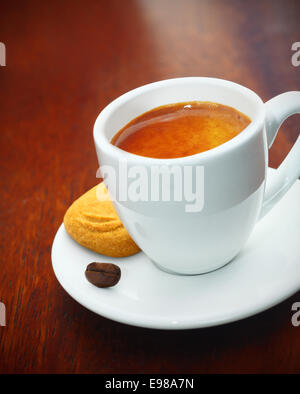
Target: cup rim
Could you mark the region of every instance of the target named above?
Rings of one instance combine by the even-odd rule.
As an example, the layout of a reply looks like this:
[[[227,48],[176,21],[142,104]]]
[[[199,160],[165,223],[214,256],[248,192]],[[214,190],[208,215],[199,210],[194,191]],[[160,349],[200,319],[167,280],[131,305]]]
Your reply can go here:
[[[143,85],[127,92],[110,102],[100,113],[97,117],[94,125],[93,132],[94,141],[96,146],[100,146],[101,150],[111,154],[119,156],[120,160],[142,160],[146,163],[155,165],[178,164],[186,163],[198,159],[206,159],[224,153],[228,153],[239,145],[247,143],[253,134],[263,126],[265,117],[264,102],[255,92],[248,88],[235,82],[218,78],[204,77],[199,77],[186,77],[167,79]],[[123,150],[111,143],[104,133],[104,128],[102,126],[112,114],[117,107],[128,100],[144,92],[163,86],[167,86],[176,83],[183,83],[188,81],[192,82],[194,80],[200,80],[238,89],[252,98],[256,102],[259,107],[257,114],[251,120],[250,124],[237,135],[226,142],[212,149],[191,155],[177,158],[153,158],[135,154]]]

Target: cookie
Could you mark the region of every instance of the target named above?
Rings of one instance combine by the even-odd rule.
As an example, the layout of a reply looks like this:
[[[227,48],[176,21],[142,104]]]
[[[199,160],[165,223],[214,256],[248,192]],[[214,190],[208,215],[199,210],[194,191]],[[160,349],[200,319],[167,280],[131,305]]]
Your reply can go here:
[[[110,199],[106,188],[103,182],[87,192],[75,201],[68,209],[64,217],[64,224],[67,232],[73,239],[81,245],[101,254],[113,257],[124,257],[132,255],[136,253],[140,250],[128,233],[118,216]]]

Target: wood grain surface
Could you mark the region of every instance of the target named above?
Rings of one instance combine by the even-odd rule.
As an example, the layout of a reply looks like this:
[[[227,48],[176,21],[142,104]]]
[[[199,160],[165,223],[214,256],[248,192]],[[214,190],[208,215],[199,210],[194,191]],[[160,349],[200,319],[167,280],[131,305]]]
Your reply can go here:
[[[7,326],[0,328],[0,373],[207,373],[300,373],[300,327],[292,327],[291,320],[293,302],[300,301],[300,293],[268,311],[242,321],[214,328],[175,332],[143,329],[120,324],[93,314],[75,302],[59,285],[52,271],[50,253],[53,239],[67,208],[74,199],[96,184],[97,161],[92,138],[92,126],[99,111],[112,100],[128,90],[153,81],[180,76],[208,76],[224,78],[240,83],[257,92],[264,100],[288,90],[300,90],[300,67],[292,67],[292,42],[300,41],[300,2],[296,0],[253,1],[231,0],[192,0],[26,1],[11,2],[0,0],[0,41],[6,44],[6,67],[0,67],[0,192],[0,299],[7,307]],[[270,165],[277,168],[299,134],[300,116],[294,116],[285,122],[270,152]]]

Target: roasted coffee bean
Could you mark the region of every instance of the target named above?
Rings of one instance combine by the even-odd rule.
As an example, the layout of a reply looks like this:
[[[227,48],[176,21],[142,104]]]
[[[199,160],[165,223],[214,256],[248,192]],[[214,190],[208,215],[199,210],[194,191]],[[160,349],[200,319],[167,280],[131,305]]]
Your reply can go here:
[[[99,263],[93,262],[88,265],[85,272],[85,275],[88,281],[94,285],[101,288],[110,287],[115,285],[119,282],[121,275],[121,270],[117,265],[109,263]]]

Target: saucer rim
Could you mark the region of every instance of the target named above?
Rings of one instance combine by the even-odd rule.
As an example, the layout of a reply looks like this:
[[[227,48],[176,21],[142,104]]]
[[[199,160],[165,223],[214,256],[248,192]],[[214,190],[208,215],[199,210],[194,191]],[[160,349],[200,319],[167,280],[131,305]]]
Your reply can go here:
[[[55,265],[53,255],[54,248],[52,246],[52,254],[51,252],[53,270],[58,281],[65,291],[77,302],[84,307],[100,316],[116,322],[136,327],[165,330],[181,330],[202,328],[206,328],[216,326],[223,325],[245,319],[252,316],[259,314],[279,304],[289,298],[300,290],[300,282],[290,289],[290,291],[283,294],[276,298],[272,297],[263,303],[260,307],[254,306],[243,313],[239,311],[228,316],[220,317],[213,319],[207,319],[203,322],[203,318],[190,318],[176,321],[172,321],[168,318],[156,317],[144,315],[137,313],[127,312],[125,313],[119,309],[112,307],[107,308],[106,304],[101,306],[101,314],[98,308],[93,306],[90,302],[86,302],[84,298],[74,292],[72,286],[68,286],[62,278]],[[53,244],[54,245],[57,237],[59,237],[62,231],[66,232],[66,231],[62,222],[55,236]]]

